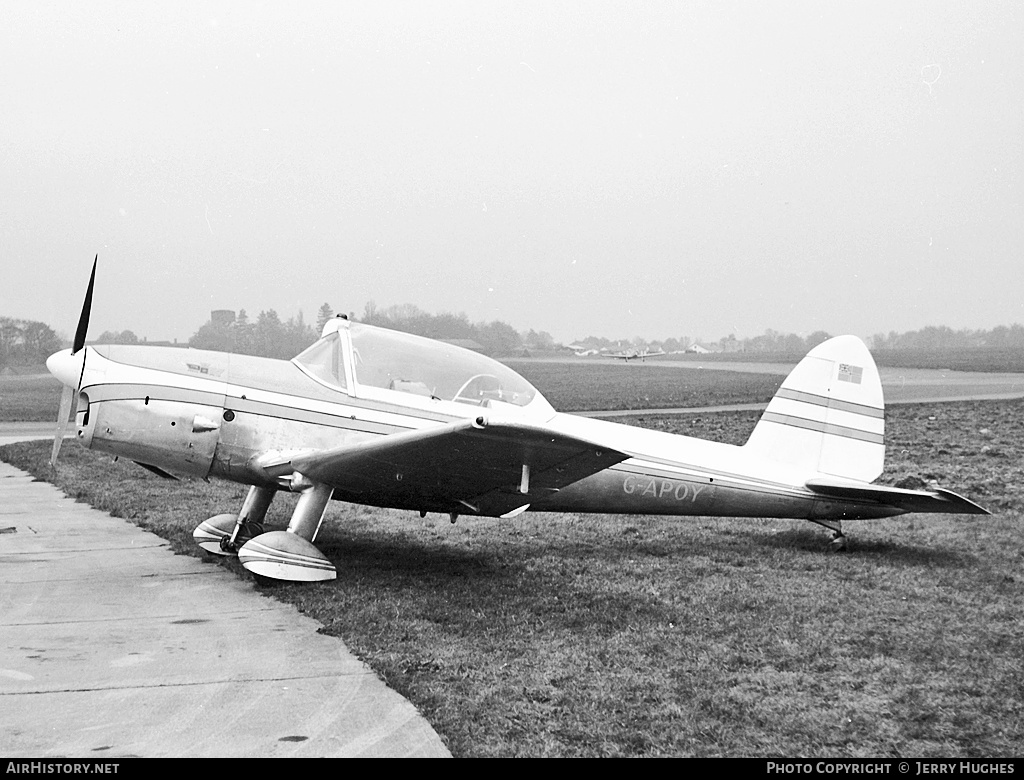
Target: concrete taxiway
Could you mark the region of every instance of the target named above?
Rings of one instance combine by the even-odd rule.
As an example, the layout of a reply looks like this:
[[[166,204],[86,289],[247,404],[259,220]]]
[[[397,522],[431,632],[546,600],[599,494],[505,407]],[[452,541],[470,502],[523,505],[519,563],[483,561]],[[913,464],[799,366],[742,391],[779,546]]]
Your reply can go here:
[[[220,567],[170,552],[166,541],[131,524],[80,504],[7,464],[0,462],[0,755],[11,757],[73,757],[105,762],[121,757],[282,757],[286,756],[443,757],[451,755],[440,738],[410,703],[389,688],[339,640],[316,633],[320,625],[288,606],[261,595],[253,586]],[[3,430],[0,444],[43,430],[42,426],[18,433]]]

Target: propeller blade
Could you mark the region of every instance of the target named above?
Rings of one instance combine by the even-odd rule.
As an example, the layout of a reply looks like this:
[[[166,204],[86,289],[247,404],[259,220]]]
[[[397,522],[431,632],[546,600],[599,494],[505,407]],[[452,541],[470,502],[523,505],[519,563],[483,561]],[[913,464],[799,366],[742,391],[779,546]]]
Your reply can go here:
[[[90,317],[96,269],[98,258],[98,253],[95,258],[83,306],[75,336],[72,349],[72,354],[78,353],[84,346]]]
[[[62,392],[58,414],[57,427],[50,460],[51,468],[55,466],[70,419],[77,413],[77,405],[84,375],[86,353],[83,354],[80,374],[76,389],[65,384]],[[71,354],[76,354],[84,348],[91,311],[94,285],[98,256],[98,252],[95,257],[79,321],[74,338]]]
[[[55,467],[57,459],[70,418],[76,413],[77,401],[78,394],[75,389],[65,385],[62,392],[58,414],[57,427],[50,462],[51,467]]]

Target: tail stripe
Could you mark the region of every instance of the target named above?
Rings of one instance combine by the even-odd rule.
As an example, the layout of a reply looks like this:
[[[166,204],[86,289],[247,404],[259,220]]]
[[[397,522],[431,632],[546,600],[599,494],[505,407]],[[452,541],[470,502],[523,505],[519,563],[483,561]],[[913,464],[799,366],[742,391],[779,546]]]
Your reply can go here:
[[[884,444],[884,435],[848,427],[831,424],[799,417],[766,411],[761,418],[763,421],[810,430],[822,433],[878,444]]]
[[[793,369],[769,404],[745,446],[750,453],[769,461],[809,472],[869,483],[883,471],[885,417],[882,387],[876,366],[863,342],[855,336],[840,336],[824,342],[816,347]]]
[[[783,387],[776,394],[777,398],[787,399],[825,407],[836,410],[849,412],[879,419],[884,419],[884,409],[872,406],[850,402]]]

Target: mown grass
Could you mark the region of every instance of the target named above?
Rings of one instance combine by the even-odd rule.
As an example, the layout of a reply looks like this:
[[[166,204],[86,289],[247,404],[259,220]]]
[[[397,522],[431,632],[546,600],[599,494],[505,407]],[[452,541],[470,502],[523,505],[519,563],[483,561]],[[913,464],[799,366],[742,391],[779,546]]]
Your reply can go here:
[[[910,348],[870,350],[877,366],[926,369],[946,369],[975,372],[1019,373],[1024,372],[1024,350],[1019,347],[960,347],[935,349]],[[671,355],[671,360],[695,363],[709,363],[739,361],[749,363],[779,363],[795,365],[805,356],[806,352],[798,351],[776,352],[724,352],[720,353]]]
[[[784,376],[673,366],[654,363],[593,363],[581,359],[569,361],[545,361],[511,360],[504,361],[534,385],[557,410],[566,412],[693,407],[768,402],[782,383]]]
[[[50,375],[43,373],[26,375],[13,374],[0,376],[0,422],[29,422],[52,421],[56,419],[61,393],[61,383]]]
[[[984,372],[1024,372],[1024,350],[1019,347],[988,347],[933,349],[905,349],[873,350],[872,354],[877,364],[881,366],[929,369],[949,369],[961,371]]]
[[[463,518],[454,526],[446,518],[333,504],[318,544],[339,568],[334,583],[264,586],[262,593],[292,603],[324,625],[421,710],[457,756],[1020,756],[1024,750],[1024,554],[1018,533],[1024,504],[1024,403],[1001,401],[895,407],[887,411],[889,465],[882,481],[937,479],[998,511],[993,517],[923,515],[846,524],[852,550],[843,556],[827,553],[827,532],[800,521],[527,514],[511,521]],[[94,454],[68,442],[56,477],[48,469],[46,442],[0,448],[0,457],[60,485],[67,493],[171,538],[176,550],[196,555],[190,531],[204,517],[239,507],[245,488],[225,483],[167,483],[130,464]],[[635,418],[634,423],[735,443],[745,441],[757,414]],[[293,500],[283,494],[272,508],[271,525],[285,525]],[[222,562],[246,577],[236,562]]]

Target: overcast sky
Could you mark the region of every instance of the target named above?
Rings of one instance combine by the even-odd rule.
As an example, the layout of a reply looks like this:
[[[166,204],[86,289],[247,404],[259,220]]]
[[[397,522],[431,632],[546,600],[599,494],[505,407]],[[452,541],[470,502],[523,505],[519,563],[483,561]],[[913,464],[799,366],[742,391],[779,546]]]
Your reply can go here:
[[[1018,2],[526,2],[9,2],[0,3],[0,315],[43,320],[68,336],[73,332],[94,253],[101,256],[91,333],[129,328],[152,339],[188,339],[216,307],[314,319],[322,302],[342,312],[406,303],[549,332],[564,342],[588,335],[630,338],[754,336],[766,330],[870,334],[935,325],[978,329],[1024,321],[1024,161],[1024,7]]]

